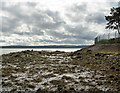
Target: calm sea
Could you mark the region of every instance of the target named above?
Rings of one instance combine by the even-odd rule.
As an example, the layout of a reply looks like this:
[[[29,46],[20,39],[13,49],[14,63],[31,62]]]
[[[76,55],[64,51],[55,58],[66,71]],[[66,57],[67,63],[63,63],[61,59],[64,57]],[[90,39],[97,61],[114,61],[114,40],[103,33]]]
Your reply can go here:
[[[41,51],[43,50],[48,51],[59,51],[72,52],[82,49],[80,48],[34,48],[36,49],[32,48],[13,48],[15,49],[9,48],[3,48],[5,49],[0,48],[0,55],[5,54],[12,52],[16,52],[21,51],[28,50]]]

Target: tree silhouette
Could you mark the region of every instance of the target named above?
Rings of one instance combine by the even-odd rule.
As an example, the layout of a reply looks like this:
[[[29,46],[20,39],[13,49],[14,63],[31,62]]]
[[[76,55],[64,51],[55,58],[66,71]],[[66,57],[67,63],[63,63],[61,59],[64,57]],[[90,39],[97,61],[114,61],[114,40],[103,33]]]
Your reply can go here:
[[[105,16],[105,17],[108,22],[106,25],[106,29],[113,29],[113,30],[117,29],[120,36],[120,7],[114,8],[115,7],[111,8],[110,15],[109,16]]]

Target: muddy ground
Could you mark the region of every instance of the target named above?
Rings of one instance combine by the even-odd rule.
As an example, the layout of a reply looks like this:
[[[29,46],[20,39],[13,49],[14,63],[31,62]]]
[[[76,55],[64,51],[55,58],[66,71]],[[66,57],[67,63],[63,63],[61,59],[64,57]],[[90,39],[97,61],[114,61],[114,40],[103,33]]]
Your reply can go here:
[[[90,50],[84,51],[79,50],[75,52],[63,52],[57,51],[53,52],[45,51],[32,51],[26,50],[28,51],[17,52],[13,53],[5,54],[1,56],[2,60],[2,69],[1,67],[2,73],[2,91],[12,91],[10,92],[19,91],[34,91],[38,93],[41,91],[64,91],[68,92],[75,91],[79,92],[82,91],[89,91],[87,92],[94,91],[109,91],[116,92],[120,91],[120,74],[119,76],[120,70],[120,53],[96,53]]]

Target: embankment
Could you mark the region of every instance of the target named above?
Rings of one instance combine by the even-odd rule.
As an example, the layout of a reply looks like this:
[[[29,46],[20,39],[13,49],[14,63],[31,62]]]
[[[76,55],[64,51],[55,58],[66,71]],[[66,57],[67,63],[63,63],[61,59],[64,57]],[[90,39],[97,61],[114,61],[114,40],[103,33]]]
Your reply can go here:
[[[120,53],[120,44],[96,44],[91,46],[90,46],[83,49],[82,51],[85,52],[88,50],[90,50],[94,52],[103,53]]]

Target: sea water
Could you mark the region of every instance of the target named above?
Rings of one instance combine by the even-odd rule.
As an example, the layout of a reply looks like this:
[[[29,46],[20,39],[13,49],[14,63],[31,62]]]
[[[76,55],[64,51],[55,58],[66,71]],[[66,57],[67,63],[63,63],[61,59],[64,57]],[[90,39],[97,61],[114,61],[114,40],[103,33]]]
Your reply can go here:
[[[5,54],[7,54],[12,52],[16,52],[20,51],[18,52],[28,50],[39,51],[43,51],[41,50],[48,51],[59,51],[72,52],[82,49],[80,48],[0,48],[0,55]]]

